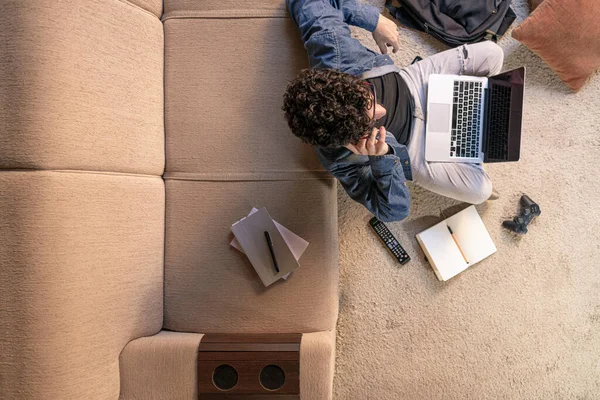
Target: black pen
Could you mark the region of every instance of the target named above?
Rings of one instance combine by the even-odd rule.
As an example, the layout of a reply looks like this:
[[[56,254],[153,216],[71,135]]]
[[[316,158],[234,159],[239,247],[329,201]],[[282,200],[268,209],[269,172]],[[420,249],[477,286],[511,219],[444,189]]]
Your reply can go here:
[[[275,255],[272,242],[270,235],[268,231],[264,231],[264,233],[269,249],[273,262],[275,270],[278,274],[280,272],[277,261]]]
[[[448,230],[455,242],[455,243],[457,246],[466,263],[469,264],[469,262],[465,254],[456,237],[451,228],[447,225]]]

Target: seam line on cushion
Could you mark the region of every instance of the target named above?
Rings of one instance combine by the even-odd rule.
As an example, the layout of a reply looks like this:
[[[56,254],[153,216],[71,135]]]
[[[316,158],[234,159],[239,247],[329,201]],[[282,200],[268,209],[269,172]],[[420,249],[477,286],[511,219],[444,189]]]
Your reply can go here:
[[[160,17],[149,11],[135,4],[134,4],[127,0],[115,0],[118,2],[126,4],[139,10],[145,13],[150,15],[154,18],[160,20]]]
[[[162,126],[163,130],[163,158],[164,162],[163,167],[163,178],[164,208],[163,231],[163,255],[162,296],[162,314],[161,329],[164,329],[166,322],[166,315],[165,311],[166,307],[166,279],[167,249],[167,202],[166,183],[164,180],[164,175],[167,165],[167,128],[166,107],[167,103],[166,72],[167,69],[166,38],[165,26],[161,17],[161,21],[163,33],[163,46],[162,81],[163,91],[162,95],[163,101],[163,122]],[[164,11],[164,0],[163,2],[163,13]]]
[[[245,173],[244,172],[238,173],[197,173],[175,172],[167,172],[163,175],[163,179],[168,180],[208,181],[282,181],[305,180],[333,180],[334,178],[326,171],[268,171],[270,172],[251,173],[253,172]]]
[[[82,170],[65,170],[43,169],[27,169],[0,169],[0,173],[9,172],[31,172],[36,173],[34,172],[42,173],[46,172],[59,173],[82,174],[107,175],[116,176],[136,177],[147,178],[163,178],[159,175],[141,174],[104,171]]]
[[[289,18],[288,10],[276,9],[263,9],[261,10],[219,10],[197,11],[173,11],[163,15],[160,21],[164,22],[169,19],[229,19],[252,18]]]

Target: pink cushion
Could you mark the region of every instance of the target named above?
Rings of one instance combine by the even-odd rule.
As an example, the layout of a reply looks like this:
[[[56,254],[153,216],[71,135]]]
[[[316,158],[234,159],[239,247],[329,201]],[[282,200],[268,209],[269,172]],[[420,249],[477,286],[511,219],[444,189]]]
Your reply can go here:
[[[596,0],[545,0],[522,24],[513,31],[512,36],[528,47],[542,58],[559,76],[570,88],[576,91],[580,89],[591,75],[600,67],[600,7]]]

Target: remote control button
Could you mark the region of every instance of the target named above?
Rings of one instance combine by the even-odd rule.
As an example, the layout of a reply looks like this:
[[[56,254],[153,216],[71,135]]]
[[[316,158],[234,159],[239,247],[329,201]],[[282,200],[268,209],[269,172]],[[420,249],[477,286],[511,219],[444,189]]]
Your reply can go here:
[[[384,243],[388,248],[394,257],[402,264],[409,260],[410,258],[398,241],[384,223],[374,218],[369,222],[379,237]]]

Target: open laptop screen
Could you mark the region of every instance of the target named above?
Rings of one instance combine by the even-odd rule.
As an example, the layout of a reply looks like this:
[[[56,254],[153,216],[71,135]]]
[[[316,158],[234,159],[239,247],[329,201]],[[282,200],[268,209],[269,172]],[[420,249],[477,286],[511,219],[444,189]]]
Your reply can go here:
[[[488,114],[484,142],[485,162],[519,161],[520,155],[520,148],[524,92],[525,68],[521,67],[489,78],[487,109]]]

